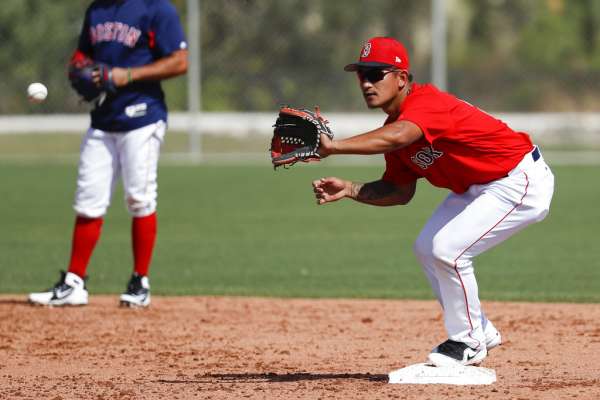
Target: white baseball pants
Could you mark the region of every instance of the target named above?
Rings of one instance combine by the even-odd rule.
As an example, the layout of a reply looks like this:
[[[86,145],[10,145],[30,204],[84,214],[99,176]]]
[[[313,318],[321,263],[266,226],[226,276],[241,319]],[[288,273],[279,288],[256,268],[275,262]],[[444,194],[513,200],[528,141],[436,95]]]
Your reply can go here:
[[[113,133],[90,128],[84,137],[81,145],[74,208],[78,215],[90,218],[96,218],[104,215],[109,205],[118,178],[122,177],[127,209],[133,217],[142,217],[155,213],[157,201],[157,169],[160,147],[165,135],[166,125],[162,120],[152,124],[127,132]]]
[[[549,211],[554,188],[554,176],[541,156],[536,162],[530,152],[506,177],[481,185],[472,185],[467,192],[460,194],[451,193],[436,210],[419,235],[414,246],[414,250],[443,309],[445,324],[449,339],[465,343],[473,348],[485,347],[484,325],[486,321],[481,309],[472,258],[504,241],[530,224],[543,220]]]

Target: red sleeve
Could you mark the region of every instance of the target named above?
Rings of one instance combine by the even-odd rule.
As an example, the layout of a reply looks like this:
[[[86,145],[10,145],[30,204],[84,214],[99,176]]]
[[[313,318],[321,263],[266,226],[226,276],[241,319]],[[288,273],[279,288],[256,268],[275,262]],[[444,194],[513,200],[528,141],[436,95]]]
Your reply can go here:
[[[385,154],[386,169],[382,177],[382,180],[398,185],[404,185],[415,181],[421,177],[414,172],[404,164],[397,154],[391,152]]]
[[[414,123],[420,128],[428,142],[432,143],[449,131],[452,131],[454,124],[451,118],[449,107],[444,102],[442,98],[434,93],[428,93],[410,98],[410,103],[405,107],[398,119],[399,120],[406,120]]]

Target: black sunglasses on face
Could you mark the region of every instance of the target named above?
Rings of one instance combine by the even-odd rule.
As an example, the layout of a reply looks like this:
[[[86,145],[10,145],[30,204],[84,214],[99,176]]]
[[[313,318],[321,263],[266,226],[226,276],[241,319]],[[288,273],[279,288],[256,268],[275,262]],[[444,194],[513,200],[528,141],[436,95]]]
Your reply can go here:
[[[373,69],[357,70],[357,74],[360,81],[368,81],[372,83],[375,83],[383,79],[387,74],[398,71],[394,69],[390,70],[377,69]]]

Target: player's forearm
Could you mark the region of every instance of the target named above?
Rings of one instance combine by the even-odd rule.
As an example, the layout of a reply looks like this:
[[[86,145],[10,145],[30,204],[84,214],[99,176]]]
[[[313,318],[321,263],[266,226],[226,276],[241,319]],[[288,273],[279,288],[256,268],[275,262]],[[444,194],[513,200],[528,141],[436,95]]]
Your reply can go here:
[[[415,190],[415,185],[397,186],[387,181],[379,180],[374,182],[364,183],[351,182],[348,197],[358,202],[379,206],[390,206],[407,204],[413,197]]]
[[[161,80],[177,76],[186,73],[188,65],[187,58],[188,50],[178,50],[170,55],[158,60],[153,63],[143,66],[132,68],[131,73],[134,81],[141,80]]]
[[[416,140],[416,133],[409,128],[403,121],[395,123],[392,123],[363,134],[357,135],[349,138],[333,141],[330,154],[381,154],[405,147]]]

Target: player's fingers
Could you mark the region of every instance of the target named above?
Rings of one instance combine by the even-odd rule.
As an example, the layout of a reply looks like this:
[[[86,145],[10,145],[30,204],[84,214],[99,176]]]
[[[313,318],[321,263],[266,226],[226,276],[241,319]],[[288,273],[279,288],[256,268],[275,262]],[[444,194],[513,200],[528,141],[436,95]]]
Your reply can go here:
[[[320,198],[323,200],[323,203],[333,202],[338,200],[342,198],[343,196],[344,195],[339,192],[338,192],[331,194],[325,193],[324,192]]]
[[[326,189],[329,184],[328,178],[320,178],[320,179],[313,182],[313,187],[315,188],[319,188]]]
[[[319,192],[316,192],[315,195],[316,201],[318,205],[324,204],[328,202],[329,201],[327,196],[329,195],[323,191]]]
[[[323,196],[324,191],[322,189],[318,188],[313,188],[313,190],[315,197],[317,199],[317,203]]]
[[[320,205],[328,203],[334,200],[329,199],[326,195],[322,196],[317,199],[317,203]]]
[[[317,180],[313,181],[313,189],[318,204],[320,205],[331,202],[336,201],[344,197],[344,192],[340,190],[337,184],[335,184],[339,182],[339,179],[334,177],[324,177]]]
[[[317,184],[323,184],[330,183],[336,180],[338,178],[332,177],[323,177],[319,179],[314,181],[313,182]]]

